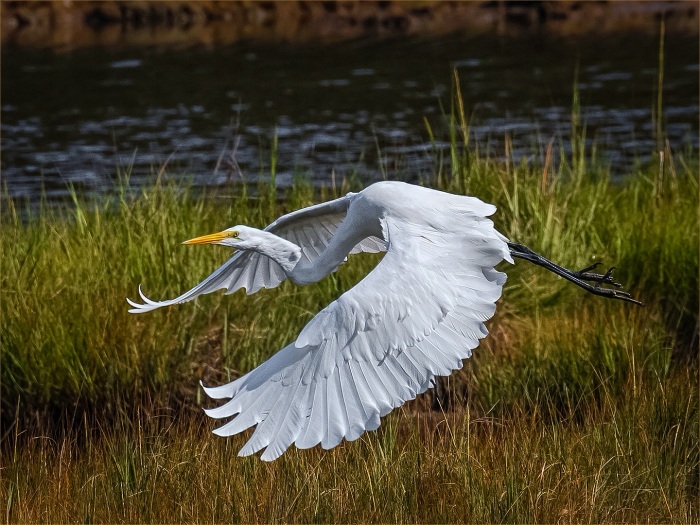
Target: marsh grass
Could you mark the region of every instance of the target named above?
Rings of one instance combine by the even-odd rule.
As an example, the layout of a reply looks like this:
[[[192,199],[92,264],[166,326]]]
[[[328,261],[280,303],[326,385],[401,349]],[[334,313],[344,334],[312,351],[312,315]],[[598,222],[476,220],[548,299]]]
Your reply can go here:
[[[693,387],[693,373],[687,370],[661,382],[651,378],[637,383],[638,390],[617,397],[603,387],[602,404],[586,403],[578,417],[545,418],[538,412],[518,403],[501,416],[468,414],[465,410],[443,413],[403,408],[385,418],[381,430],[330,451],[292,449],[271,465],[254,458],[235,458],[243,438],[212,439],[203,418],[187,417],[160,409],[122,421],[113,429],[92,428],[87,447],[76,435],[59,441],[37,436],[7,452],[3,488],[8,521],[178,522],[464,522],[606,522],[640,521],[647,522],[696,521],[697,471],[697,389]],[[540,402],[554,401],[544,392]]]
[[[499,206],[493,221],[503,233],[568,267],[578,268],[600,259],[619,266],[617,277],[646,307],[599,299],[524,261],[502,267],[510,275],[488,336],[462,370],[385,418],[379,430],[330,451],[292,449],[272,464],[234,456],[246,438],[219,439],[209,433],[213,425],[201,412],[200,379],[209,384],[229,380],[251,369],[291,340],[315,313],[364,276],[380,256],[354,256],[336,274],[303,289],[286,283],[251,296],[212,294],[191,303],[138,316],[128,315],[125,297],[136,297],[139,282],[149,297],[171,298],[200,281],[230,254],[226,249],[179,246],[180,241],[238,223],[264,226],[280,214],[357,188],[347,183],[335,189],[314,189],[300,180],[280,199],[272,183],[239,187],[228,196],[195,194],[192,185],[157,182],[134,195],[125,176],[113,197],[94,204],[76,196],[70,209],[43,208],[28,218],[6,198],[0,227],[2,328],[0,490],[6,521],[160,522],[165,521],[310,522],[544,522],[697,521],[700,490],[698,440],[697,338],[698,324],[698,159],[665,151],[666,165],[639,168],[622,183],[612,181],[609,168],[585,147],[585,130],[574,102],[570,152],[550,144],[538,162],[484,159],[471,143],[457,78],[456,100],[445,129],[452,145],[445,159],[435,149],[437,178],[431,184],[447,191],[474,194]]]

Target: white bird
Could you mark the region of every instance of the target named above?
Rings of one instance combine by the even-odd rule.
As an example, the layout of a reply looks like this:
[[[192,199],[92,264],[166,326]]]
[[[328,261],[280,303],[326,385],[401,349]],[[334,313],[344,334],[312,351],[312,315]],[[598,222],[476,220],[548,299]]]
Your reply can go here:
[[[139,289],[144,305],[127,299],[134,314],[188,301],[200,295],[225,288],[228,295],[244,287],[249,295],[263,288],[274,288],[287,278],[300,286],[316,282],[335,271],[350,253],[386,251],[386,255],[364,279],[316,315],[293,342],[254,369],[231,383],[203,390],[213,399],[230,399],[221,406],[205,411],[211,418],[235,417],[213,432],[221,436],[235,435],[255,425],[255,431],[238,455],[246,456],[265,448],[261,460],[274,460],[292,444],[304,449],[320,444],[325,450],[336,446],[344,439],[351,441],[380,426],[380,418],[434,385],[435,378],[459,369],[488,331],[483,323],[493,315],[507,275],[493,268],[503,260],[513,263],[512,256],[524,258],[551,270],[598,295],[636,302],[625,292],[599,286],[604,283],[620,286],[611,279],[611,270],[604,275],[588,273],[592,266],[576,273],[556,265],[521,245],[508,242],[488,218],[497,208],[474,197],[454,195],[405,183],[384,181],[371,185],[361,192],[283,215],[263,230],[240,226],[190,240],[183,244],[219,244],[240,249],[229,260],[197,286],[173,300],[158,302],[147,299]]]

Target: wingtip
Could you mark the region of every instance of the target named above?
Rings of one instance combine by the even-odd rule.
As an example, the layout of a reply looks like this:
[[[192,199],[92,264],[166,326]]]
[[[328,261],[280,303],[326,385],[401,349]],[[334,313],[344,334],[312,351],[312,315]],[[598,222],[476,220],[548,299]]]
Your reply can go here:
[[[267,446],[261,455],[260,460],[267,462],[271,462],[279,458],[285,450],[278,450],[280,447],[271,448],[271,446]]]
[[[127,303],[133,308],[131,308],[127,311],[132,314],[143,313],[143,305],[136,302],[127,297],[126,299]]]
[[[156,301],[151,300],[147,297],[145,295],[142,291],[142,288],[140,284],[138,289],[140,297],[141,297],[145,304],[150,306],[154,306],[158,304]]]
[[[236,415],[240,413],[240,410],[236,410],[236,409],[229,406],[229,403],[225,403],[225,404],[218,407],[210,408],[209,409],[205,408],[203,410],[207,416],[213,419],[220,419]],[[219,435],[227,436],[231,434],[227,432]],[[225,426],[223,427],[219,427],[223,429]]]
[[[133,308],[129,308],[128,312],[134,314],[143,313],[150,310],[148,306],[152,304],[144,295],[140,284],[138,288],[139,295],[146,304],[140,304],[133,300],[128,297],[126,299],[127,303]]]
[[[220,437],[228,437],[229,435],[226,431],[224,426],[223,426],[213,430],[212,433]]]
[[[167,305],[172,304],[172,302],[166,301],[160,302],[151,300],[143,293],[141,285],[139,285],[138,290],[139,295],[143,303],[139,303],[127,297],[126,300],[132,308],[127,311],[133,314],[137,314],[149,312]]]
[[[229,399],[232,397],[235,390],[232,389],[232,383],[227,383],[222,385],[209,387],[205,386],[200,379],[200,385],[203,390],[208,397],[212,399]]]

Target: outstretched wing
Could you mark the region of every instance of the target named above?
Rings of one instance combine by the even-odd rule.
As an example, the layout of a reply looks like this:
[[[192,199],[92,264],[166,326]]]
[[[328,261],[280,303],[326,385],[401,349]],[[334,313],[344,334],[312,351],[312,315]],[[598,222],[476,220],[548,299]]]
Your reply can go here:
[[[366,430],[375,430],[380,424],[380,417],[431,387],[436,376],[444,376],[461,367],[463,360],[487,333],[484,322],[491,317],[505,281],[505,274],[496,271],[493,267],[503,259],[511,261],[505,237],[496,232],[491,221],[482,217],[496,208],[484,205],[478,212],[441,210],[442,225],[418,226],[385,219],[383,224],[389,243],[387,255],[366,278],[314,317],[301,332],[296,342],[286,347],[252,371],[231,383],[205,390],[211,398],[232,398],[225,404],[206,412],[216,418],[235,417],[214,432],[224,437],[257,426],[239,455],[249,455],[266,447],[261,459],[274,460],[294,442],[300,449],[320,444],[327,449],[336,446],[342,439],[355,440]]]
[[[274,288],[287,278],[280,266],[271,259],[259,253],[248,251],[239,251],[220,267],[195,287],[172,300],[154,301],[146,297],[139,286],[139,293],[145,304],[139,304],[127,298],[127,302],[133,307],[129,312],[134,313],[143,313],[162,307],[189,301],[200,295],[209,293],[222,289],[227,289],[227,295],[245,287],[247,294],[252,294],[263,288]],[[298,210],[280,217],[264,229],[300,246],[302,253],[302,261],[307,263],[316,259],[323,251],[346,216],[348,207],[357,194],[350,193],[344,197]],[[350,253],[364,252],[375,253],[386,250],[386,244],[381,238],[369,237],[359,243]]]

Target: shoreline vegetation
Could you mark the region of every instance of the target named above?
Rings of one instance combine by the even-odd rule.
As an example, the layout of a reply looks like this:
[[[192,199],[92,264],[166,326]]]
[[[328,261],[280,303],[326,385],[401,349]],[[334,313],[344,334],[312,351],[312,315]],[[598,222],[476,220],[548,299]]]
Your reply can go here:
[[[279,200],[272,171],[253,193],[243,185],[231,196],[194,195],[191,185],[159,182],[131,194],[126,169],[114,196],[98,203],[75,197],[71,208],[44,207],[27,218],[5,197],[0,225],[2,324],[0,495],[6,521],[170,522],[174,521],[297,522],[696,522],[700,517],[700,442],[698,436],[698,152],[672,152],[667,144],[655,163],[634,169],[622,184],[611,181],[609,167],[586,147],[575,95],[569,153],[554,143],[533,162],[484,158],[470,143],[468,124],[456,81],[455,101],[442,129],[425,131],[451,142],[448,156],[435,151],[435,179],[423,183],[451,192],[472,194],[499,207],[493,218],[499,231],[568,267],[577,269],[598,260],[619,266],[615,276],[645,307],[597,298],[523,261],[501,267],[509,276],[487,336],[459,372],[439,382],[438,387],[383,418],[380,429],[329,451],[291,449],[273,464],[234,456],[246,436],[223,439],[209,434],[214,425],[201,411],[203,401],[198,381],[213,385],[245,373],[288,343],[318,310],[362,278],[381,256],[353,256],[334,275],[306,288],[287,284],[252,295],[215,293],[182,305],[139,316],[128,314],[125,296],[135,297],[139,283],[150,298],[170,298],[199,282],[230,255],[230,251],[179,246],[183,240],[239,223],[263,226],[281,214],[356,189],[357,183],[348,180],[333,188],[314,188],[300,179]]]
[[[40,1],[5,1],[0,4],[1,44],[66,50],[94,46],[176,46],[229,44],[244,40],[326,43],[368,37],[396,37],[410,35],[439,35],[457,31],[517,36],[539,32],[562,36],[630,31],[657,32],[660,20],[664,20],[668,33],[698,35],[698,7],[695,1],[632,2],[607,1],[599,2],[559,1],[510,2],[502,1],[455,2],[451,1],[325,1],[321,2],[189,1],[98,1],[44,0]]]

